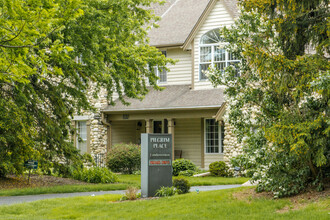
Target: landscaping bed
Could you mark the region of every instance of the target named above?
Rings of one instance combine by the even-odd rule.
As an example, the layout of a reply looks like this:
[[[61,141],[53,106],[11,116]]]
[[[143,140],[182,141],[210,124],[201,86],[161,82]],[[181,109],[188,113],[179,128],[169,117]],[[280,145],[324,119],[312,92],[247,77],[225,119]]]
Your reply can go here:
[[[86,185],[91,183],[89,183],[84,182],[68,178],[55,177],[55,176],[42,175],[32,174],[30,177],[30,185],[28,182],[28,176],[19,176],[19,177],[12,175],[10,175],[6,178],[0,178],[0,190],[17,189],[27,188],[40,187],[60,186],[61,185]]]

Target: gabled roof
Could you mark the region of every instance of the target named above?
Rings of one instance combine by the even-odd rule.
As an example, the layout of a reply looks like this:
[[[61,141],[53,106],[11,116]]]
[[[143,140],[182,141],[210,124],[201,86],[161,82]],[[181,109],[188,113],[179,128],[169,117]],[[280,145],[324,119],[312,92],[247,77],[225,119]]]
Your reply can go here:
[[[199,23],[204,21],[203,17],[206,17],[211,8],[219,0],[167,0],[164,5],[153,5],[152,9],[154,10],[155,14],[161,17],[161,20],[158,22],[159,28],[155,28],[151,29],[148,35],[150,39],[150,45],[158,47],[165,47],[182,46],[188,39],[188,37],[192,35],[193,31],[198,25]],[[224,4],[229,13],[234,17],[237,16],[236,0],[221,0]]]
[[[118,100],[115,101],[115,106],[108,106],[101,112],[113,113],[117,112],[138,111],[165,110],[195,109],[220,108],[224,102],[223,91],[222,89],[198,90],[191,90],[189,85],[170,85],[165,87],[163,91],[158,91],[151,88],[150,90],[143,100],[123,98],[131,104],[127,106],[124,105]]]

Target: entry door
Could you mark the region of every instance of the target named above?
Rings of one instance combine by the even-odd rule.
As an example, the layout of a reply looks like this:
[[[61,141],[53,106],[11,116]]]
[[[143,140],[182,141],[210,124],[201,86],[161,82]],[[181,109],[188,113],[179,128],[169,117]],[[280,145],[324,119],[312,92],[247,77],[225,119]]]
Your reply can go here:
[[[154,133],[163,134],[161,133],[167,134],[168,132],[168,123],[167,119],[163,119],[165,120],[157,120],[153,121],[153,133]]]

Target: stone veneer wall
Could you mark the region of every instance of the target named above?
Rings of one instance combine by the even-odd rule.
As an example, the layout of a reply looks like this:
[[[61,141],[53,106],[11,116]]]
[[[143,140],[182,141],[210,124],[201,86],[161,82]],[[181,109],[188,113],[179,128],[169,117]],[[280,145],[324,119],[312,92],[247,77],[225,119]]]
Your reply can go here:
[[[101,119],[101,115],[100,110],[106,106],[107,106],[106,90],[105,89],[101,89],[100,93],[99,91],[99,96],[96,100],[93,96],[93,89],[89,89],[87,93],[87,97],[89,101],[94,108],[96,108],[96,112],[90,111],[85,111],[81,113],[81,116],[88,116],[90,124],[90,152],[93,158],[97,154],[105,154],[107,151],[107,127],[102,124]]]
[[[235,135],[232,131],[233,131],[233,126],[232,126],[228,123],[225,122],[225,128],[224,147],[224,162],[230,167],[231,167],[230,160],[231,158],[236,156],[240,154],[242,154],[242,144],[237,142],[237,139]]]

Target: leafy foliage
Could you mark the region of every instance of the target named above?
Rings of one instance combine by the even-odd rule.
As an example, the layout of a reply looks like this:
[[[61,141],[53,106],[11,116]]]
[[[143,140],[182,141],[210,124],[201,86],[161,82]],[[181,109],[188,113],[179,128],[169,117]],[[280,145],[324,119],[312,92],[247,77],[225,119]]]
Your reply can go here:
[[[172,175],[174,176],[178,176],[181,171],[191,170],[194,171],[197,169],[196,165],[191,161],[190,160],[181,158],[174,161],[172,165],[173,167],[173,171]]]
[[[161,197],[165,197],[172,196],[176,194],[176,191],[174,187],[173,186],[171,187],[166,187],[162,186],[158,191],[157,189],[156,196]]]
[[[111,183],[118,182],[119,179],[118,178],[114,173],[110,172],[107,168],[96,167],[92,167],[88,169],[86,168],[78,170],[75,170],[72,175],[74,179],[90,183]]]
[[[225,162],[221,161],[215,161],[217,162],[212,162],[209,166],[209,170],[211,174],[211,175],[216,176],[226,177],[231,176],[231,172],[229,171],[229,167],[227,166]]]
[[[195,172],[192,170],[183,170],[185,171],[180,171],[179,174],[179,176],[189,176],[187,177],[193,176]]]
[[[177,190],[178,194],[182,194],[189,193],[190,188],[190,184],[189,184],[188,180],[187,180],[183,178],[178,178],[173,180],[173,185]]]
[[[243,154],[239,157],[240,162],[249,172],[253,173],[253,180],[259,180],[258,191],[272,191],[277,198],[298,193],[310,185],[316,186],[320,191],[323,187],[323,183],[330,174],[330,126],[329,110],[330,82],[329,59],[330,47],[328,22],[329,9],[327,0],[309,1],[305,0],[301,1],[272,0],[266,1],[245,0],[240,2],[241,8],[241,16],[230,29],[225,28],[221,30],[222,35],[229,43],[227,48],[237,59],[241,59],[240,70],[240,77],[234,77],[238,74],[234,68],[229,67],[223,72],[212,70],[210,76],[211,81],[216,85],[222,84],[227,86],[225,93],[227,98],[228,107],[226,120],[233,125],[238,138],[243,144]]]
[[[112,146],[110,150],[108,151],[107,160],[107,167],[114,172],[119,172],[131,174],[136,170],[140,170],[141,164],[141,149],[139,145],[131,144],[118,144],[113,146]]]
[[[147,78],[151,86],[160,89],[156,84],[157,79],[153,66],[165,67],[167,63],[174,63],[169,59],[165,58],[157,49],[148,45],[147,32],[151,23],[157,19],[150,11],[144,9],[157,0],[117,1],[89,0],[56,0],[52,1],[36,0],[0,0],[0,141],[0,177],[9,172],[22,173],[23,161],[30,159],[36,159],[45,170],[55,166],[61,166],[61,162],[65,161],[69,166],[73,160],[80,160],[81,157],[70,140],[70,134],[75,132],[71,126],[70,119],[74,113],[93,109],[87,99],[86,90],[92,86],[95,98],[102,87],[108,92],[108,103],[112,103],[111,95],[116,91],[123,102],[123,95],[132,98],[141,98],[147,93],[146,82]]]

